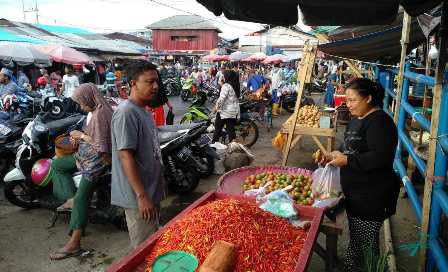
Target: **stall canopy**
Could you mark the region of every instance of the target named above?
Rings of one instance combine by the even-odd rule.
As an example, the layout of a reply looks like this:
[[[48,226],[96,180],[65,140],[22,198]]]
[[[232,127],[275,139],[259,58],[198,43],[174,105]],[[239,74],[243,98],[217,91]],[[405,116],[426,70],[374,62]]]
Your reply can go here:
[[[223,13],[228,19],[254,22],[286,26],[298,24],[298,14],[297,5],[303,14],[303,20],[306,25],[369,25],[388,24],[394,21],[397,15],[400,5],[412,16],[417,16],[428,10],[433,8],[440,4],[443,0],[332,0],[247,0],[243,1],[237,0],[196,0],[219,17]]]
[[[401,49],[401,43],[402,25],[394,25],[396,26],[383,27],[375,32],[365,34],[351,38],[339,40],[324,44],[319,45],[319,50],[327,54],[366,61],[374,61],[381,60],[382,62],[393,63],[399,61]],[[412,49],[419,45],[420,43],[425,41],[425,37],[418,23],[417,19],[413,19],[411,25],[410,44],[409,48]],[[347,35],[348,34],[341,31],[334,35],[339,36]],[[363,33],[361,28],[357,30],[361,33]]]

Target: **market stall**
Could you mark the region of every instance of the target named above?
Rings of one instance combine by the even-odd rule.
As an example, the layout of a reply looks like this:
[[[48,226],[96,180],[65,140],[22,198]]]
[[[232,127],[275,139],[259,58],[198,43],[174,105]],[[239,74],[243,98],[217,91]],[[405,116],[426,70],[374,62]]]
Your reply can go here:
[[[202,264],[215,243],[222,240],[236,245],[238,249],[234,263],[235,271],[263,271],[275,265],[279,271],[306,271],[322,217],[323,213],[322,209],[303,206],[295,206],[301,219],[311,222],[310,227],[306,229],[296,228],[287,221],[262,210],[254,203],[256,199],[214,192],[209,192],[191,205],[127,256],[109,268],[108,272],[141,271],[149,271],[156,263],[157,257],[163,258],[163,254],[171,251],[180,249],[193,255],[197,259],[197,264],[193,270],[181,270],[185,271],[192,271]]]

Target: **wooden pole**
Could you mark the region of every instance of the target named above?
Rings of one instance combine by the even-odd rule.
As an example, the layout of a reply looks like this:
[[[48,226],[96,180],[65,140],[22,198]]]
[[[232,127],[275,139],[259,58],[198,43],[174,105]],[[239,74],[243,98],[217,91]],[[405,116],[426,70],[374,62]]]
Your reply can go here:
[[[317,45],[312,45],[307,41],[304,47],[304,56],[300,65],[299,66],[299,73],[298,77],[299,83],[297,99],[294,112],[292,117],[292,121],[288,130],[288,135],[287,142],[283,156],[282,165],[286,166],[288,159],[291,147],[294,137],[295,130],[297,123],[297,117],[300,106],[301,100],[303,93],[305,84],[310,82],[313,67],[315,58],[317,51]]]
[[[431,125],[429,149],[429,156],[427,166],[423,201],[422,222],[422,229],[421,244],[426,246],[429,226],[429,220],[432,197],[432,190],[434,179],[435,156],[437,145],[437,140],[439,120],[441,101],[444,73],[448,57],[447,46],[448,48],[448,5],[445,1],[442,7],[442,14],[439,39],[438,44],[439,55],[437,61],[435,80],[435,85],[433,91],[434,96],[433,99],[433,108],[431,120]],[[422,247],[419,257],[420,257],[420,271],[424,271],[426,263],[426,247]]]
[[[348,60],[345,60],[343,61],[347,64],[357,77],[363,77],[362,73],[361,72],[358,68],[352,61]],[[320,42],[324,42],[325,43],[330,42],[327,35],[323,34],[316,34],[316,36]]]
[[[410,29],[411,17],[405,12],[404,12],[401,43],[402,47],[402,48],[400,60],[399,72],[398,77],[398,82],[397,93],[394,112],[394,121],[397,125],[398,121],[400,104],[401,104],[401,97],[403,84],[404,74],[405,63],[406,61],[407,49],[409,42]]]

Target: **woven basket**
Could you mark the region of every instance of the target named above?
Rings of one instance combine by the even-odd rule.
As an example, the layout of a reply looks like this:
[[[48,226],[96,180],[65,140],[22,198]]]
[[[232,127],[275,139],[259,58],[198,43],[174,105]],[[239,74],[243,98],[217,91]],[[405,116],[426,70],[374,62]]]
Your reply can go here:
[[[233,195],[240,195],[244,194],[244,190],[242,186],[246,178],[251,175],[256,175],[264,172],[268,172],[290,174],[300,174],[306,176],[312,176],[312,171],[305,169],[293,167],[273,166],[249,166],[245,167],[238,168],[228,172],[221,176],[217,182],[217,192],[222,193]]]
[[[68,134],[64,134],[57,137],[56,136],[55,143],[55,153],[58,158],[65,156],[70,155],[76,152],[78,148],[78,145],[71,142],[70,137]]]

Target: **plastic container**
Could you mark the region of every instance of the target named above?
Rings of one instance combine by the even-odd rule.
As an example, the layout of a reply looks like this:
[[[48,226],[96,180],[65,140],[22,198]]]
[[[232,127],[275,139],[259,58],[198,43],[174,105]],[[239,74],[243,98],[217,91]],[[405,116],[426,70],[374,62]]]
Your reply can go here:
[[[184,217],[195,208],[206,204],[214,200],[230,198],[246,201],[255,201],[255,199],[242,196],[238,196],[219,193],[211,191],[200,198],[189,206],[158,231],[145,241],[140,246],[107,269],[108,272],[144,272],[146,267],[145,258],[150,254],[152,249],[157,241],[164,232],[166,228],[170,227],[175,221]],[[316,240],[323,214],[323,209],[303,206],[296,206],[297,209],[301,218],[311,221],[311,225],[308,230],[308,234],[302,250],[297,258],[297,265],[293,272],[301,272],[305,271],[309,263],[312,253],[313,246]]]

